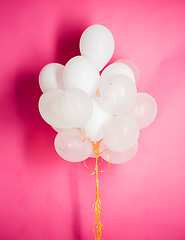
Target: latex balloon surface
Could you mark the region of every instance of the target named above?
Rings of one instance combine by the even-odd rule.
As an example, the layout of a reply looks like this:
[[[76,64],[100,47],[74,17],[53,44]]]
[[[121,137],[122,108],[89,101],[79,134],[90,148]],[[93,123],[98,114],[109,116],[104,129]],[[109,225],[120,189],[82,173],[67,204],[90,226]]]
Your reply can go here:
[[[129,114],[130,116],[134,117],[138,124],[140,129],[144,128],[148,126],[152,123],[156,116],[157,112],[157,105],[155,100],[153,97],[146,93],[138,93],[137,95],[136,102],[134,107]]]
[[[92,151],[92,144],[79,129],[67,129],[65,130],[61,130],[57,135],[54,142],[55,148],[58,154],[64,159],[71,162],[78,162],[82,161],[86,159],[91,155]]]
[[[52,63],[45,65],[41,70],[39,76],[39,83],[40,87],[43,92],[54,89],[64,89],[63,78],[63,74],[64,66],[60,64],[56,63]]]
[[[62,100],[64,93],[64,91],[59,89],[55,90],[51,90],[44,93],[42,95],[40,98],[39,103],[39,110],[41,115],[46,122],[52,126],[58,128],[69,128],[69,126],[64,123],[63,120],[62,105]]]
[[[78,88],[84,91],[88,94],[91,95],[95,94],[97,87],[98,89],[99,81],[99,72],[97,67],[87,58],[83,56],[77,56],[68,61],[68,62],[64,68],[64,72],[63,76],[64,80],[64,85],[66,89],[73,88]]]
[[[94,64],[97,65],[99,70],[103,70],[102,69],[108,62],[111,58],[113,54],[114,50],[114,39],[111,32],[105,27],[101,25],[93,25],[89,27],[88,27],[83,33],[80,40],[80,50],[82,55],[87,57],[87,58],[91,59]]]
[[[103,128],[106,122],[111,119],[111,115],[103,109],[100,102],[100,98],[96,97],[94,97],[93,100],[93,113],[88,123],[85,125],[84,129],[87,135],[91,140],[92,141],[98,141],[102,139],[103,135]]]
[[[126,75],[128,77],[133,80],[134,84],[135,82],[135,77],[134,73],[131,68],[127,65],[123,63],[118,62],[114,62],[116,63],[111,64],[103,70],[102,75],[101,73],[100,85],[99,90],[101,95],[102,88],[103,88],[106,81],[106,80],[115,75],[120,74]]]
[[[60,99],[60,108],[61,120],[67,125],[73,128],[80,128],[84,127],[86,123],[90,120],[93,111],[93,107],[92,100],[88,94],[81,90],[76,88],[72,88],[64,91]]]
[[[120,117],[115,117],[107,123],[104,130],[103,139],[105,144],[109,149],[113,151],[120,152],[126,151],[132,148],[136,143],[138,139],[139,135],[139,130],[137,122],[132,118],[127,116],[118,116]]]
[[[139,81],[139,70],[137,66],[134,62],[129,59],[122,59],[115,61],[118,62],[128,65],[132,70],[134,74],[135,78],[135,84],[137,85]]]
[[[135,85],[131,79],[125,75],[118,74],[120,75],[115,75],[106,80],[104,85],[102,89],[101,90],[100,95],[102,98],[102,104],[106,110],[107,110],[113,115],[121,115],[129,111],[134,105],[136,100],[137,90]]]
[[[122,152],[118,152],[112,151],[109,149],[107,147],[104,143],[103,140],[100,145],[100,150],[101,154],[99,155],[106,161],[115,164],[121,164],[129,161],[136,155],[138,148],[138,143],[137,143],[130,149],[126,151]]]

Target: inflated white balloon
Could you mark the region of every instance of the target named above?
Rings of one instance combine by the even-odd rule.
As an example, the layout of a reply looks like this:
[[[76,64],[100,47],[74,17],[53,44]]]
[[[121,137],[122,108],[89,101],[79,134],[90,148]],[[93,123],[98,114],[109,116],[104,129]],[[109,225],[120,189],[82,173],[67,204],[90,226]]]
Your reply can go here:
[[[52,126],[58,128],[69,128],[69,126],[65,123],[64,123],[62,118],[63,116],[61,106],[62,108],[61,101],[64,94],[64,91],[60,89],[55,89],[57,90],[51,90],[46,92],[41,95],[39,102],[39,110],[41,115],[46,122]]]
[[[53,90],[45,92],[41,97],[39,101],[39,108],[41,115],[46,122],[52,126],[56,127],[57,128],[79,128],[84,127],[84,126],[89,120],[92,114],[93,108],[92,101],[89,95],[79,89],[69,89],[64,91],[59,89],[57,90]]]
[[[132,79],[135,84],[135,77],[134,73],[130,67],[126,64],[118,62],[114,62],[116,63],[111,64],[107,67],[104,70],[101,75],[100,79],[100,83],[99,87],[100,95],[102,90],[102,89],[107,79],[108,79],[112,76],[119,74],[122,74],[127,76]]]
[[[64,66],[60,64],[56,63],[52,63],[45,65],[41,70],[39,76],[39,83],[40,87],[43,92],[54,89],[64,89],[63,80],[63,74]]]
[[[86,159],[91,156],[92,150],[92,144],[88,138],[85,138],[85,135],[78,129],[63,129],[65,130],[61,130],[57,135],[54,143],[56,151],[61,157],[67,161],[72,162],[78,162],[82,161]]]
[[[64,72],[63,77],[64,85],[66,89],[73,88],[78,88],[84,91],[88,94],[91,95],[95,94],[97,87],[98,89],[99,83],[99,72],[97,67],[87,58],[83,56],[77,56],[68,61],[68,62],[64,68]]]
[[[99,70],[99,71],[108,63],[112,56],[114,51],[114,45],[115,47],[114,39],[111,32],[105,27],[101,25],[93,25],[89,27],[83,32],[83,33],[80,40],[80,50],[82,55],[85,56],[90,59],[98,66]]]
[[[120,117],[115,117],[107,123],[103,131],[103,139],[106,146],[111,150],[117,152],[121,152],[126,151],[132,148],[136,143],[138,139],[139,135],[139,130],[137,122],[132,118],[127,116],[118,116]]]
[[[146,93],[142,93],[142,92],[137,94],[136,102],[134,107],[133,108],[129,113],[130,116],[134,117],[138,124],[140,129],[144,128],[151,124],[155,118],[157,113],[157,105],[155,99],[150,95]]]
[[[138,84],[139,80],[139,70],[137,66],[134,62],[129,59],[120,59],[115,62],[119,62],[127,65],[131,68],[133,72],[135,77],[135,81],[136,85]]]
[[[104,126],[106,122],[110,120],[112,116],[107,112],[104,110],[100,104],[100,98],[98,97],[94,97],[93,99],[92,97],[93,103],[93,113],[90,119],[83,129],[84,129],[87,135],[90,139],[92,141],[97,141],[101,140],[103,136],[103,132],[102,131]]]
[[[67,125],[73,128],[83,128],[91,118],[93,110],[93,105],[91,97],[88,94],[81,90],[76,88],[70,88],[72,89],[65,90],[63,96],[62,94],[61,103],[61,111],[62,121]]]
[[[132,80],[128,77],[124,75],[120,74],[116,75],[114,75],[107,79],[102,89],[101,90],[100,95],[102,98],[102,106],[113,115],[117,115],[124,114],[130,110],[134,105],[136,100],[137,90],[135,85]]]
[[[133,158],[136,154],[138,149],[138,142],[130,149],[126,151],[122,152],[118,152],[112,151],[109,149],[107,151],[107,147],[104,143],[104,141],[103,140],[100,144],[100,146],[99,150],[101,153],[100,155],[104,160],[113,164],[121,164],[127,162]]]

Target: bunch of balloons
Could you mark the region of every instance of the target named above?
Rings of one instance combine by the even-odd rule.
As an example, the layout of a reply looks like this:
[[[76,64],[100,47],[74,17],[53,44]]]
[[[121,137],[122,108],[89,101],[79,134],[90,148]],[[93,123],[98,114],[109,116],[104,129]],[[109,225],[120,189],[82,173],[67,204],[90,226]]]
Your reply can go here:
[[[153,97],[146,93],[137,92],[136,85],[138,78],[138,73],[136,65],[128,60],[120,60],[115,62],[104,69],[100,76],[100,72],[112,57],[114,50],[114,39],[110,31],[105,27],[101,25],[92,25],[85,30],[82,35],[80,41],[80,49],[81,55],[71,58],[65,66],[57,63],[51,63],[45,66],[41,71],[39,77],[39,81],[40,87],[43,93],[39,101],[39,111],[44,120],[54,128],[58,133],[55,139],[55,148],[57,152],[63,159],[73,162],[79,162],[84,160],[91,156],[93,150],[92,143],[97,142],[101,140],[100,147],[101,157],[107,161],[118,164],[123,163],[133,158],[137,151],[139,134],[140,129],[147,127],[155,118],[157,111],[157,105]]]

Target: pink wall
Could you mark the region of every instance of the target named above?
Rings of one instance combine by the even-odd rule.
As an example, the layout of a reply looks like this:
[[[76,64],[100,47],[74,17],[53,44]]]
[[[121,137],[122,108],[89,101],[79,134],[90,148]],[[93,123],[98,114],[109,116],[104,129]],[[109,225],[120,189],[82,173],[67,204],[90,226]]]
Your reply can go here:
[[[93,204],[95,196],[95,181],[94,176],[89,176],[91,171],[84,167],[83,163],[72,164],[61,159],[56,153],[53,146],[54,137],[56,133],[42,120],[38,112],[37,104],[41,92],[38,85],[38,75],[41,68],[49,62],[58,62],[64,64],[72,57],[79,54],[78,45],[79,38],[84,29],[91,24],[103,24],[111,30],[115,38],[116,46],[113,61],[122,58],[129,58],[137,64],[140,70],[140,76],[139,91],[143,91],[153,95],[158,104],[158,114],[154,123],[149,127],[141,131],[139,142],[139,151],[133,160],[123,165],[113,166],[100,176],[100,184],[103,210],[102,221],[104,225],[104,240],[185,240],[185,232],[185,109],[185,2],[181,0],[174,1],[170,0],[134,1],[118,0],[111,1],[85,0],[24,0],[15,1],[11,0],[0,2],[0,100],[0,132],[1,136],[0,173],[0,240],[88,240],[93,239],[92,227],[93,219]],[[86,161],[93,170],[94,160]],[[103,162],[102,169],[106,169],[107,165]]]

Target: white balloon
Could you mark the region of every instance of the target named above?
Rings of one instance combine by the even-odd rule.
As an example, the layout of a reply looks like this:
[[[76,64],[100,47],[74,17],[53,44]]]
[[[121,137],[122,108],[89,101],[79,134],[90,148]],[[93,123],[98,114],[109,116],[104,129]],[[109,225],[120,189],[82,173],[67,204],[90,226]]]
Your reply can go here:
[[[46,92],[41,95],[39,102],[39,110],[41,115],[46,122],[52,126],[58,128],[69,128],[69,126],[65,123],[64,123],[62,118],[63,116],[61,106],[62,108],[61,101],[61,100],[64,94],[64,91],[60,89],[55,89],[57,90],[51,90]]]
[[[84,91],[88,94],[91,95],[95,94],[96,91],[99,85],[99,72],[97,67],[87,58],[83,56],[77,56],[68,61],[68,62],[64,68],[64,72],[63,76],[64,80],[64,85],[66,89],[73,88],[78,88]]]
[[[103,136],[103,132],[102,131],[104,126],[106,122],[110,120],[112,116],[101,107],[100,102],[100,98],[98,97],[94,97],[93,99],[92,97],[93,103],[93,113],[90,119],[83,129],[84,129],[87,135],[90,139],[92,141],[97,141],[101,140]]]
[[[93,106],[91,97],[88,94],[81,90],[76,88],[77,89],[71,89],[65,90],[63,96],[62,94],[61,103],[61,111],[62,121],[67,125],[73,128],[83,128],[87,123],[90,119],[93,111]]]
[[[134,107],[132,109],[128,114],[134,118],[137,122],[139,126],[140,129],[144,128],[151,124],[155,118],[157,113],[157,105],[155,99],[150,95],[149,94],[140,92],[140,93],[137,94],[136,102]]]
[[[120,117],[115,117],[107,123],[103,131],[103,139],[106,146],[111,150],[117,152],[121,152],[126,151],[133,147],[136,143],[138,139],[139,135],[139,130],[137,122],[132,118],[127,116],[118,116]]]
[[[139,70],[137,66],[134,62],[129,59],[120,59],[115,62],[118,62],[128,65],[132,70],[134,74],[135,78],[135,84],[137,85],[139,81],[139,77],[140,73],[139,75]]]
[[[54,89],[64,89],[63,80],[63,74],[64,66],[60,64],[56,63],[52,63],[45,65],[41,70],[39,76],[39,84],[42,91],[43,92]]]
[[[64,91],[62,90],[53,90],[45,92],[41,97],[39,103],[39,108],[41,115],[46,122],[53,126],[57,128],[80,128],[85,126],[85,125],[89,120],[92,114],[93,108],[92,101],[89,95],[79,89],[69,89]]]
[[[103,70],[103,71],[100,78],[100,83],[99,90],[101,94],[101,92],[103,87],[107,79],[108,79],[112,76],[116,75],[117,74],[122,74],[127,76],[132,79],[135,84],[135,77],[134,73],[130,67],[126,64],[118,62],[114,62],[116,63],[111,64]]]
[[[120,74],[116,75],[114,75],[107,79],[104,85],[104,86],[101,90],[100,95],[102,98],[102,106],[113,115],[117,115],[124,114],[130,110],[134,105],[136,100],[137,90],[135,85],[132,80],[128,77],[124,75]]]
[[[61,157],[67,161],[74,162],[78,162],[82,161],[86,159],[91,156],[92,150],[92,144],[79,129],[64,129],[66,130],[61,130],[57,135],[54,142],[55,148],[57,152]]]
[[[125,163],[129,161],[136,155],[138,148],[138,142],[130,149],[126,151],[122,152],[118,152],[112,151],[109,149],[107,147],[104,143],[103,140],[100,144],[100,146],[99,150],[101,153],[100,155],[104,160],[113,164],[120,164]]]
[[[80,50],[82,55],[85,56],[90,59],[98,66],[99,70],[103,70],[101,69],[108,63],[111,58],[113,54],[115,45],[114,40],[114,39],[111,32],[105,27],[101,25],[91,25],[93,26],[88,27],[83,33],[80,40]]]

